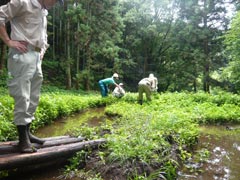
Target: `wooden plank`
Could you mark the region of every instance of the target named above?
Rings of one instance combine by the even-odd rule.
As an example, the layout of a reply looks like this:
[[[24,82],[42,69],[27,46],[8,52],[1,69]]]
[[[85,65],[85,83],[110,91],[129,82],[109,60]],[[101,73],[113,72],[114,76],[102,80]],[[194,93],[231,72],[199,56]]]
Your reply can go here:
[[[75,154],[76,152],[90,147],[92,148],[96,148],[100,146],[102,144],[106,142],[106,140],[104,139],[100,139],[96,140],[93,140],[81,142],[79,142],[57,146],[47,147],[39,149],[37,152],[33,153],[28,153],[24,154],[18,153],[2,155],[0,158],[0,170],[7,170],[27,165],[41,164],[41,163],[49,161],[53,161],[57,159],[58,158],[68,158]]]

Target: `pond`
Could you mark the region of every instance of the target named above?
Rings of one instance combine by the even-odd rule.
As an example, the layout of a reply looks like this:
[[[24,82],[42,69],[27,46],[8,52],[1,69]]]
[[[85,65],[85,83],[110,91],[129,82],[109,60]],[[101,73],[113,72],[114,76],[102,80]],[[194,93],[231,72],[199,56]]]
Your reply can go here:
[[[108,118],[104,115],[104,108],[94,108],[82,112],[82,113],[65,118],[59,120],[54,122],[50,125],[43,128],[41,128],[37,131],[36,135],[40,137],[45,137],[60,136],[68,134],[68,132],[72,130],[72,129],[79,128],[81,127],[83,123],[87,123],[90,126],[97,126],[102,122]]]
[[[197,154],[204,149],[209,151],[209,157],[206,161],[202,162],[194,162],[194,160],[188,163],[186,169],[186,166],[179,171],[177,180],[239,180],[240,178],[239,168],[240,160],[240,129],[232,130],[231,131],[226,129],[226,126],[201,126],[201,133],[198,144],[195,148],[196,155]],[[67,118],[61,119],[57,121],[52,124],[38,130],[39,131],[35,134],[40,137],[44,137],[59,136],[66,135],[71,129],[81,127],[82,123],[86,123],[87,122],[89,126],[98,126],[102,122],[104,122],[107,118],[104,113],[104,108],[97,108],[95,109],[90,109],[83,112],[78,115],[75,115]],[[24,180],[57,180],[62,173],[61,169],[64,166],[56,167],[50,168],[46,170],[34,172],[25,176],[24,175]]]
[[[63,118],[53,122],[53,123],[49,125],[39,129],[34,135],[35,135],[42,138],[58,136],[67,135],[72,129],[81,127],[83,123],[86,123],[91,127],[100,125],[101,122],[103,122],[109,118],[104,114],[104,107],[100,108],[94,108],[86,110],[78,114],[73,115],[66,118]],[[10,178],[12,180],[60,180],[59,176],[62,175],[62,169],[64,168],[64,164],[57,164],[56,166],[52,167],[48,167],[47,170],[45,169],[34,171],[29,172],[31,173],[21,173],[21,177],[20,178],[17,172],[16,176],[14,173]]]
[[[179,176],[178,180],[240,180],[239,164],[240,166],[240,130],[238,126],[234,126],[235,130],[230,130],[226,129],[226,126],[201,126],[201,133],[198,144],[195,151],[198,152],[206,148],[209,152],[209,158],[205,163],[198,162],[194,163],[189,161],[188,168],[184,168],[178,172]]]

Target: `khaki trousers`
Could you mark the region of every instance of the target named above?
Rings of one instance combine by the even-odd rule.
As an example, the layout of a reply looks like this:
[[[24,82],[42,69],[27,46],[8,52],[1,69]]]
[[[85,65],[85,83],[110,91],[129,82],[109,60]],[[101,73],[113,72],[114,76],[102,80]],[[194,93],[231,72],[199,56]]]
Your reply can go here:
[[[147,94],[146,95],[147,100],[151,101],[151,91],[148,85],[144,84],[139,84],[138,87],[138,100],[142,101],[143,99],[143,93]]]
[[[19,53],[16,49],[10,48],[8,62],[8,82],[9,94],[13,97],[15,102],[14,107],[14,121],[15,125],[26,125],[32,122],[34,118],[34,114],[39,103],[40,91],[43,79],[43,76],[41,66],[40,53],[32,50],[30,50],[26,53]]]

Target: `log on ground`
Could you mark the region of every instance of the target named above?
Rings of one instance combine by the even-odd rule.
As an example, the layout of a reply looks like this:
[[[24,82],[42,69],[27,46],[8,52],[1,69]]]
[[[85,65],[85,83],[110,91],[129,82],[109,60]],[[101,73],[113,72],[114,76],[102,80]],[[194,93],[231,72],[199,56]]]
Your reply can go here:
[[[40,164],[44,162],[57,160],[55,159],[60,158],[69,158],[75,154],[76,152],[90,147],[94,149],[105,143],[107,141],[104,139],[100,139],[96,140],[93,140],[62,145],[43,148],[39,149],[37,152],[33,153],[29,153],[23,154],[25,153],[20,153],[1,155],[0,158],[0,170],[7,170],[20,167],[25,165],[29,165]]]
[[[41,148],[49,147],[54,146],[65,144],[75,143],[76,142],[80,142],[84,140],[86,138],[80,137],[79,138],[66,136],[61,136],[59,137],[43,138],[44,141],[45,139],[45,143],[42,145],[34,143],[33,144],[34,147],[38,149]],[[19,152],[18,143],[18,141],[12,141],[8,142],[4,142],[0,144],[0,153],[1,155],[6,154],[16,153]]]

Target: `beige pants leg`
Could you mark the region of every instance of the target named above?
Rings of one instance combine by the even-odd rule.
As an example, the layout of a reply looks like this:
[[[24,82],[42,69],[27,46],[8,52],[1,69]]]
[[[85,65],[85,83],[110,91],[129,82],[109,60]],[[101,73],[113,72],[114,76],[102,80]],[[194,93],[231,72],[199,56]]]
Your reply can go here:
[[[138,100],[143,100],[143,93],[146,93],[146,96],[147,100],[151,101],[151,93],[150,89],[147,85],[143,84],[139,84],[138,88],[138,92],[139,96],[138,95]]]
[[[14,122],[17,126],[20,125],[26,125],[32,122],[34,118],[34,114],[38,105],[39,101],[40,91],[43,79],[42,71],[41,66],[40,54],[34,51],[30,51],[26,53],[20,53],[14,49],[10,49],[8,63],[8,68],[9,78],[8,83],[9,91],[10,95],[14,98],[15,103],[14,110]]]

